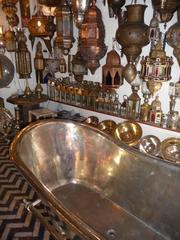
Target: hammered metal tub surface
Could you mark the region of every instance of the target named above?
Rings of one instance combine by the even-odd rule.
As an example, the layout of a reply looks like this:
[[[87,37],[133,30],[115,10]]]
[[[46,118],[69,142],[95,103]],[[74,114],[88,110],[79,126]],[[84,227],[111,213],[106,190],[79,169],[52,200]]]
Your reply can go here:
[[[94,239],[98,240],[102,239],[115,240],[158,240],[163,239],[170,240],[180,240],[180,168],[175,164],[164,161],[157,158],[146,156],[129,147],[116,142],[112,137],[94,128],[81,123],[76,123],[59,120],[43,120],[31,124],[20,132],[15,138],[10,147],[10,157],[16,164],[37,192],[40,198],[48,204],[53,211],[84,239]]]

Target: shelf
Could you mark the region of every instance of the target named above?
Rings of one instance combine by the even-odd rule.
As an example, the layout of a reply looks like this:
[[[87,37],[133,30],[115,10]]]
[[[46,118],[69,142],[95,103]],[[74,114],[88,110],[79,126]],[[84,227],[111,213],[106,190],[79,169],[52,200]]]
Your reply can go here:
[[[82,109],[86,111],[88,111],[100,114],[107,115],[113,117],[115,117],[119,119],[126,120],[131,120],[125,117],[120,116],[116,114],[105,112],[95,110],[90,108],[78,106],[74,104],[67,103],[54,100],[50,99],[49,99],[50,101],[55,102],[66,105],[67,106],[76,107],[74,108]],[[137,120],[135,121],[137,122],[144,125],[160,129],[169,131],[177,133],[180,133],[180,129],[176,130],[175,130],[168,128],[164,128],[160,126],[153,124],[152,124],[148,122],[144,122]]]

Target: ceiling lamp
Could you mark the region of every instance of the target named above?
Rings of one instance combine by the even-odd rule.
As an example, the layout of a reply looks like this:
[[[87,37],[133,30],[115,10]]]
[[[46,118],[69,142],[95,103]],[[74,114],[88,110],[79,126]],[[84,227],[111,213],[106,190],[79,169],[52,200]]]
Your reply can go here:
[[[97,68],[100,66],[99,61],[105,54],[107,50],[107,48],[104,43],[105,33],[104,25],[102,20],[102,16],[100,11],[96,6],[96,2],[97,1],[93,0],[90,7],[89,8],[85,13],[83,22],[81,26],[80,33],[79,41],[80,51],[83,57],[87,62],[87,66],[90,70],[92,74],[94,74]]]

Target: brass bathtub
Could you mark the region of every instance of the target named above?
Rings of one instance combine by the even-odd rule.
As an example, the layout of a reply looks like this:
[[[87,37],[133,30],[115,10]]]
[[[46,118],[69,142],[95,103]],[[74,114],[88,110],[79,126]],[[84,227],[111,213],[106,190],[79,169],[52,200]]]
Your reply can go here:
[[[40,199],[47,203],[51,210],[61,219],[75,232],[83,239],[110,240],[180,240],[180,167],[176,164],[167,162],[154,157],[146,156],[132,148],[116,142],[112,137],[103,133],[99,130],[81,123],[72,122],[61,120],[43,120],[31,124],[27,127],[17,134],[10,147],[10,157],[15,163],[26,178],[38,194]],[[55,234],[57,239],[62,239],[60,235]]]

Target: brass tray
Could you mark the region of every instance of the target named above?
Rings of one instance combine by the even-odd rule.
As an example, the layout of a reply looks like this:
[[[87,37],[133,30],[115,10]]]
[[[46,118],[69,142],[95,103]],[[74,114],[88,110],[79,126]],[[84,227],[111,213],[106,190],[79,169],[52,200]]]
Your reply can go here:
[[[125,121],[117,125],[116,129],[115,129],[113,134],[114,138],[130,146],[135,146],[138,142],[142,135],[142,130],[141,126],[137,123],[132,121]]]
[[[168,138],[163,141],[162,142],[160,147],[161,155],[165,160],[168,160],[173,162],[180,163],[180,138]]]

